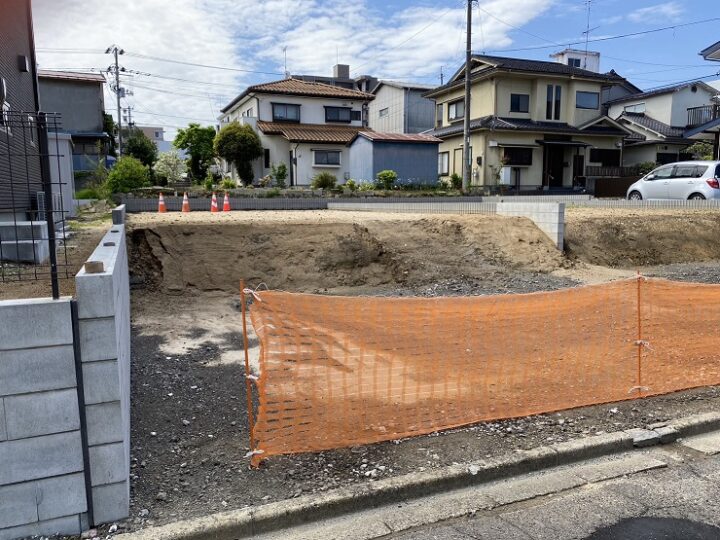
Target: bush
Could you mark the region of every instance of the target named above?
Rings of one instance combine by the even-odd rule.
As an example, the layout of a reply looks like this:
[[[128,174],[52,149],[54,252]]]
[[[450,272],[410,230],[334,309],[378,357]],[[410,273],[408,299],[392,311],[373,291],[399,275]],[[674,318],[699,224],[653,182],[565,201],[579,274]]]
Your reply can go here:
[[[378,184],[378,188],[388,190],[392,189],[394,185],[397,180],[398,176],[396,172],[392,170],[385,170],[378,172],[377,177]]]
[[[359,184],[358,189],[361,192],[369,192],[374,191],[375,187],[373,183],[363,181]]]
[[[96,189],[92,188],[87,188],[76,191],[75,195],[75,199],[79,200],[88,199],[99,199],[103,198],[100,193]]]
[[[153,141],[140,130],[133,130],[125,142],[123,150],[126,155],[136,158],[145,166],[152,167],[158,158],[157,153],[157,147]]]
[[[265,195],[266,198],[273,198],[278,197],[282,194],[279,188],[273,188],[269,190],[268,190]]]
[[[164,178],[171,185],[179,181],[186,170],[186,164],[177,151],[168,151],[160,154],[153,168],[158,178]]]
[[[222,181],[221,186],[222,189],[225,190],[235,189],[238,185],[231,179],[227,178]]]
[[[206,191],[213,191],[214,185],[214,180],[212,176],[207,176],[204,182],[204,187]]]
[[[450,185],[453,189],[457,190],[461,190],[462,188],[462,177],[456,173],[453,173],[450,177]]]
[[[317,174],[312,180],[311,186],[315,189],[332,189],[336,186],[337,178],[330,173],[326,172],[322,172]]]
[[[647,174],[659,166],[656,162],[643,162],[636,165],[637,170],[639,175],[645,175]]]
[[[355,192],[358,188],[357,183],[352,179],[348,179],[344,186],[352,192]]]
[[[109,173],[105,185],[106,189],[110,194],[117,193],[126,193],[139,188],[150,186],[150,177],[148,168],[135,158],[128,156],[124,156],[119,159]]]
[[[275,181],[276,186],[281,189],[286,187],[286,181],[288,173],[286,163],[282,162],[277,165],[277,168],[274,164],[271,169],[271,174]]]

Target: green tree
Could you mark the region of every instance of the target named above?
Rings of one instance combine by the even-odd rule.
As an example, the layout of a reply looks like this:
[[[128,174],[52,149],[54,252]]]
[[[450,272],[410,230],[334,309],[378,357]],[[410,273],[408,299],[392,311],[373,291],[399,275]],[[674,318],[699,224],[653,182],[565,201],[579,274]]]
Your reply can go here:
[[[273,164],[271,168],[271,175],[275,181],[275,185],[279,188],[286,188],[286,181],[288,173],[287,167],[285,163],[281,162],[276,166]]]
[[[116,125],[113,118],[111,114],[103,113],[103,131],[109,135],[108,154],[114,157],[117,157],[116,142],[116,138],[117,132]]]
[[[711,142],[705,141],[697,141],[686,149],[685,152],[693,155],[694,159],[699,160],[713,160],[713,146]]]
[[[151,169],[157,159],[157,148],[154,142],[140,130],[132,130],[127,140],[124,144],[123,150],[126,155],[136,158],[144,165]]]
[[[138,188],[150,186],[150,177],[148,167],[135,158],[130,156],[122,156],[116,163],[109,173],[105,184],[105,188],[108,193],[126,193]]]
[[[218,156],[235,165],[240,178],[245,185],[251,183],[254,177],[252,166],[253,160],[260,158],[263,154],[263,149],[258,135],[249,125],[232,122],[221,129],[214,139],[214,149]]]
[[[193,177],[199,181],[205,178],[207,175],[208,168],[212,163],[213,158],[215,154],[213,146],[215,135],[215,129],[211,126],[203,127],[196,123],[190,123],[186,129],[179,129],[173,143],[176,148],[184,150],[188,153],[190,170]]]
[[[173,151],[165,152],[160,154],[157,161],[154,166],[154,170],[157,175],[165,178],[170,185],[180,181],[182,173],[186,171],[186,164],[177,151]]]

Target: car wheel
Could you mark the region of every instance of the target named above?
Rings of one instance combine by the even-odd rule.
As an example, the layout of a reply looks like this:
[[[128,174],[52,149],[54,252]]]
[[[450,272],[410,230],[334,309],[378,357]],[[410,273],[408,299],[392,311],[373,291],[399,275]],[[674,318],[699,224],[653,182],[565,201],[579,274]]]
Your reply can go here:
[[[636,191],[632,191],[628,196],[628,200],[639,201],[643,198],[640,192]]]
[[[694,193],[689,196],[688,200],[704,200],[706,199],[705,196],[699,193]]]

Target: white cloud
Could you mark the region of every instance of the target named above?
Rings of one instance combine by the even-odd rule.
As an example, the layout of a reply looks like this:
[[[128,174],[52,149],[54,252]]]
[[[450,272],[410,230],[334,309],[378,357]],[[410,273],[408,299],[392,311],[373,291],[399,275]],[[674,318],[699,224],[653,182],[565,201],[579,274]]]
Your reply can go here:
[[[663,3],[635,10],[629,13],[627,17],[629,21],[636,23],[656,24],[661,23],[670,23],[675,22],[680,15],[684,12],[682,5],[675,1]]]
[[[350,64],[353,74],[366,73],[389,78],[417,78],[426,83],[437,83],[441,65],[448,74],[463,62],[465,10],[461,2],[427,3],[388,13],[371,0],[168,0],[111,2],[104,0],[63,0],[63,9],[57,9],[57,0],[34,0],[34,9],[37,48],[104,49],[114,42],[130,52],[200,63],[279,73],[284,70],[283,46],[287,47],[288,68],[292,73],[330,75],[335,61]],[[204,119],[211,124],[220,108],[250,83],[282,78],[278,75],[246,74],[152,61],[127,55],[120,58],[126,68],[171,77],[216,83],[214,86],[155,78],[135,77],[129,85],[136,94],[127,100],[136,106],[136,119],[139,124],[186,125],[190,119],[147,115],[137,111]],[[557,0],[484,0],[480,6],[504,23],[475,10],[474,50],[496,50],[509,47],[519,28],[546,12]],[[40,67],[85,67],[106,68],[111,62],[110,55],[60,54],[38,52]],[[114,110],[114,96],[106,92],[106,109]]]

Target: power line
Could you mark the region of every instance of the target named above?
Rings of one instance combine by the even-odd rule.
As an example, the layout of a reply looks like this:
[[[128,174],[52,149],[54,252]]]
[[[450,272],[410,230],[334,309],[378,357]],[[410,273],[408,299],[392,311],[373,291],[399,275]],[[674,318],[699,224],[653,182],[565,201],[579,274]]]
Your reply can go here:
[[[76,54],[105,54],[105,51],[100,49],[91,49],[69,48],[37,48],[36,51],[43,53]]]
[[[283,75],[282,73],[274,72],[250,70],[223,66],[210,65],[184,61],[159,57],[125,51],[125,55],[136,58],[144,59],[190,66],[229,71],[247,73],[271,75]]]
[[[141,114],[148,114],[148,115],[164,117],[180,119],[193,120],[211,123],[213,123],[216,121],[214,119],[209,121],[207,118],[190,117],[184,116],[163,114],[159,113],[155,113],[136,108],[135,106],[135,112]]]

